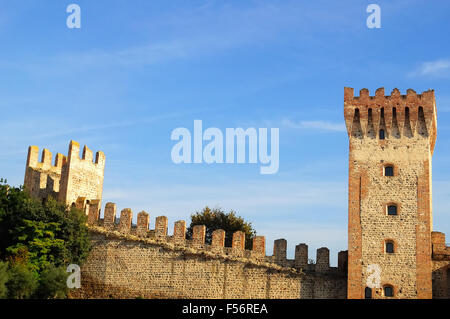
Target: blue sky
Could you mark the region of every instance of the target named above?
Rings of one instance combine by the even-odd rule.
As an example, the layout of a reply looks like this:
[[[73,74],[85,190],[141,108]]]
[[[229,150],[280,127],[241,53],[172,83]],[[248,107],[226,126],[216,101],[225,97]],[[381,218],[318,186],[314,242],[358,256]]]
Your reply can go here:
[[[343,119],[343,86],[369,89],[372,95],[377,87],[385,87],[387,94],[396,86],[404,94],[409,87],[419,92],[432,88],[436,90],[438,114],[438,136],[433,164],[433,188],[434,228],[450,234],[450,43],[447,39],[450,31],[450,2],[444,1],[183,1],[114,0],[83,0],[12,1],[0,0],[0,100],[2,133],[0,137],[0,173],[13,185],[23,184],[27,148],[30,144],[48,148],[53,152],[67,153],[68,142],[72,139],[104,152],[107,158],[104,186],[104,202],[116,202],[119,210],[129,206],[136,213],[143,209],[151,214],[151,228],[157,215],[168,215],[171,234],[174,220],[189,219],[189,214],[207,205],[237,210],[238,214],[251,221],[259,234],[266,236],[268,254],[272,251],[274,238],[288,239],[288,255],[292,257],[295,245],[304,241],[310,246],[310,258],[315,258],[315,249],[327,245],[331,250],[331,262],[335,266],[337,251],[347,249],[347,174],[348,142]],[[280,127],[280,169],[275,175],[259,175],[259,164],[173,164],[169,155],[175,142],[170,140],[171,131],[179,126],[193,129],[194,119],[202,119],[204,127],[216,127],[224,130],[228,127]],[[82,28],[77,30],[66,28],[66,6],[75,2],[81,6]],[[381,6],[381,29],[368,29],[366,7],[374,2]]]

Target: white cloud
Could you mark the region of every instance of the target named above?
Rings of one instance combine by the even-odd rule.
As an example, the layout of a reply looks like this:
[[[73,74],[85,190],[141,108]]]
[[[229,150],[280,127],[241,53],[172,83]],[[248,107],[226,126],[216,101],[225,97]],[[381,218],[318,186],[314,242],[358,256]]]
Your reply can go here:
[[[345,132],[346,130],[345,125],[342,123],[334,123],[326,121],[303,121],[295,122],[291,120],[285,118],[282,122],[283,125],[290,128],[301,129],[314,129],[319,130],[330,131]]]
[[[423,76],[436,77],[449,76],[450,74],[450,59],[439,59],[439,60],[423,62],[418,68],[409,74],[409,76],[414,76],[418,77]]]

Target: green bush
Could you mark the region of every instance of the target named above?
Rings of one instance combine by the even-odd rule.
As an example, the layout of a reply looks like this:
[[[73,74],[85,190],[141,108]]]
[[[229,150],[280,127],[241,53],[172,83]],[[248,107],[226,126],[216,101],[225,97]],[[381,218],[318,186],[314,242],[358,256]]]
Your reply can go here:
[[[67,274],[64,269],[70,264],[81,265],[87,257],[90,249],[90,240],[84,212],[74,208],[69,208],[50,197],[45,203],[31,198],[28,193],[21,188],[10,187],[0,181],[0,263],[0,292],[0,298],[6,296],[10,298],[64,298],[67,292],[66,283]]]
[[[69,275],[64,268],[60,267],[56,267],[51,265],[42,271],[40,275],[40,279],[39,286],[35,294],[35,298],[42,298],[46,299],[53,298],[65,298],[68,290],[66,282],[68,275]]]
[[[8,298],[21,299],[30,298],[33,294],[38,286],[38,282],[39,278],[38,274],[30,269],[27,265],[19,263],[10,267],[8,271],[8,280],[6,284],[8,291]]]
[[[191,223],[187,230],[186,238],[191,239],[193,234],[193,227],[197,225],[205,225],[206,227],[205,242],[210,245],[212,241],[212,234],[214,230],[221,229],[225,230],[225,247],[231,247],[233,233],[237,231],[242,231],[245,235],[245,249],[251,249],[252,247],[253,238],[256,234],[256,232],[253,228],[250,222],[246,222],[243,218],[239,216],[233,211],[226,213],[219,208],[210,209],[207,205],[202,211],[198,211],[191,215]]]

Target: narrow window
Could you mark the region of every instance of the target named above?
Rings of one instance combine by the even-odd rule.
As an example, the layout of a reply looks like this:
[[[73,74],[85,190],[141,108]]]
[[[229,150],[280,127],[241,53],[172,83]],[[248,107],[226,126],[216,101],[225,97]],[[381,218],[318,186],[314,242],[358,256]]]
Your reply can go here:
[[[372,299],[372,289],[368,287],[366,287],[365,290],[365,299]]]
[[[379,134],[379,138],[380,140],[384,140],[385,138],[385,131],[382,129],[380,129]]]
[[[383,288],[384,292],[384,296],[387,297],[393,297],[394,295],[393,287],[389,285],[385,285]]]
[[[391,241],[386,241],[385,246],[386,253],[393,254],[394,252],[394,243]]]
[[[384,172],[385,174],[383,175],[388,176],[394,176],[394,167],[392,166],[385,166],[385,170]]]
[[[387,208],[387,214],[390,215],[397,215],[397,206],[395,205],[389,205]]]

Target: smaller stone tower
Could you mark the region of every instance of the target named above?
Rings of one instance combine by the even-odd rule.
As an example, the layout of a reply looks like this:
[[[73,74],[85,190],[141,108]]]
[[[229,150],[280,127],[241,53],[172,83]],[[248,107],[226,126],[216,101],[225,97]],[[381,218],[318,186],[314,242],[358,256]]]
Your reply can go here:
[[[85,146],[84,147],[81,160],[79,154],[80,148],[79,143],[72,141],[70,143],[67,157],[58,153],[56,156],[54,165],[52,165],[52,153],[45,148],[42,152],[42,156],[41,161],[38,160],[39,154],[39,148],[36,146],[30,146],[28,152],[24,184],[25,189],[34,197],[44,201],[50,196],[67,205],[75,206],[88,212],[89,207],[98,211],[101,206],[105,161],[105,157],[104,153],[100,151],[96,153],[95,161],[93,161],[93,152]]]

